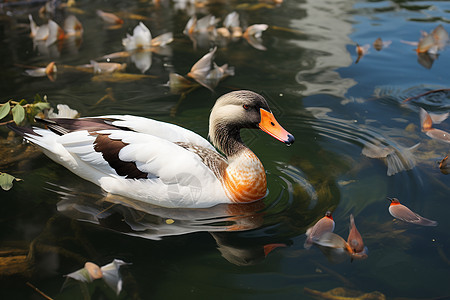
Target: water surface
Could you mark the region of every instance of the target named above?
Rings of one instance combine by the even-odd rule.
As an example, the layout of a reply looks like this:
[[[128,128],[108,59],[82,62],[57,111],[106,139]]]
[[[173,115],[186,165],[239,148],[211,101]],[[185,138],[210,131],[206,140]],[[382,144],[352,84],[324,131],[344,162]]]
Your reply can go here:
[[[379,291],[388,297],[429,298],[450,295],[450,241],[448,212],[450,208],[450,177],[441,173],[436,163],[449,152],[449,144],[433,140],[420,130],[419,107],[435,113],[449,112],[450,103],[447,93],[437,93],[402,103],[406,98],[439,88],[448,88],[449,48],[442,49],[435,61],[419,60],[413,46],[401,41],[418,41],[422,31],[429,32],[441,23],[448,30],[450,1],[342,1],[309,0],[288,1],[276,6],[270,2],[212,1],[201,7],[180,9],[180,2],[163,1],[159,4],[144,1],[77,1],[75,14],[85,28],[79,47],[65,43],[60,50],[35,48],[29,34],[28,13],[38,19],[40,5],[16,5],[1,3],[1,102],[33,98],[35,94],[46,95],[52,106],[67,104],[84,117],[111,114],[133,114],[178,124],[206,137],[209,113],[217,97],[231,90],[248,89],[262,93],[268,100],[279,122],[297,138],[294,145],[287,147],[261,132],[243,131],[243,138],[264,164],[267,174],[269,194],[263,201],[243,206],[221,206],[200,210],[172,210],[135,203],[116,197],[106,197],[98,187],[79,178],[14,137],[7,139],[8,129],[1,127],[1,148],[6,154],[0,170],[24,179],[7,192],[1,191],[0,246],[2,250],[33,254],[30,272],[14,271],[1,277],[1,296],[17,299],[37,298],[38,294],[25,284],[30,282],[51,297],[78,298],[81,292],[77,286],[62,290],[65,275],[82,267],[87,260],[103,266],[116,258],[132,264],[123,268],[124,286],[121,297],[140,299],[212,298],[259,299],[292,297],[306,299],[305,287],[321,291],[342,287],[368,292]],[[24,66],[44,66],[52,60],[61,65],[80,65],[107,54],[123,50],[122,40],[139,23],[136,19],[126,18],[122,27],[110,30],[95,14],[96,9],[142,15],[153,36],[168,32],[175,34],[168,56],[153,53],[151,67],[143,73],[157,78],[124,82],[93,81],[93,75],[69,71],[59,72],[55,81],[25,76]],[[209,13],[221,18],[235,9],[245,25],[264,23],[270,28],[261,35],[266,51],[258,50],[244,40],[219,46],[215,60],[220,65],[227,63],[235,68],[235,75],[220,82],[214,93],[204,88],[193,91],[180,101],[180,95],[172,94],[167,84],[170,71],[183,75],[214,45],[210,42],[194,44],[182,31],[193,12],[200,17]],[[328,210],[333,211],[337,234],[347,237],[349,214],[353,214],[369,252],[368,258],[360,261],[331,261],[316,247],[304,250],[305,232]],[[389,213],[387,197],[395,197],[419,214],[440,222],[437,227],[422,227],[394,220]],[[372,44],[379,37],[393,43],[380,51],[371,48],[357,63],[356,45]],[[373,158],[363,153],[378,146],[390,152],[386,158]],[[122,59],[128,64],[126,73],[143,74],[130,59]],[[282,245],[265,256],[264,247],[270,244]],[[110,90],[116,101],[108,100],[95,104]],[[450,131],[448,120],[438,125],[440,129]],[[95,299],[105,292],[97,283]]]

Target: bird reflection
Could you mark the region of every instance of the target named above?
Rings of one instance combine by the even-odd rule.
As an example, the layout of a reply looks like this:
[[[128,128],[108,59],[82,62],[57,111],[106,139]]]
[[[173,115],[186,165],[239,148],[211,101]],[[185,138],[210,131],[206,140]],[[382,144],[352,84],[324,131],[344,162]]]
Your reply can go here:
[[[90,194],[82,194],[79,190],[55,185],[53,191],[58,193],[61,199],[57,204],[57,211],[71,218],[95,224],[108,229],[127,235],[154,240],[159,240],[164,237],[182,235],[197,232],[209,232],[217,242],[218,249],[224,258],[231,263],[238,265],[252,265],[263,261],[270,252],[279,247],[288,246],[284,243],[256,242],[241,238],[231,233],[260,228],[263,224],[263,210],[265,206],[263,201],[244,204],[220,204],[210,208],[196,209],[174,209],[157,206],[111,194],[101,197]]]
[[[253,242],[249,244],[241,239],[235,237],[228,233],[215,232],[210,234],[214,237],[218,246],[218,249],[224,258],[232,264],[240,266],[248,266],[257,264],[262,262],[268,255],[271,252],[275,249],[281,247],[287,247],[287,244],[283,243],[265,243],[261,242],[257,243]]]

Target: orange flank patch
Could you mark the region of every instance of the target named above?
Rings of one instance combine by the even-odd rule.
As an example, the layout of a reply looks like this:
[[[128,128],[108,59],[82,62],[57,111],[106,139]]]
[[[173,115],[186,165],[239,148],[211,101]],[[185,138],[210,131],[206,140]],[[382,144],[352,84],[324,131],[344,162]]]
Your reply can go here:
[[[229,197],[236,203],[251,202],[261,199],[266,195],[267,188],[264,168],[259,160],[254,153],[249,150],[247,150],[234,160],[227,168],[224,174],[223,183],[225,189]]]

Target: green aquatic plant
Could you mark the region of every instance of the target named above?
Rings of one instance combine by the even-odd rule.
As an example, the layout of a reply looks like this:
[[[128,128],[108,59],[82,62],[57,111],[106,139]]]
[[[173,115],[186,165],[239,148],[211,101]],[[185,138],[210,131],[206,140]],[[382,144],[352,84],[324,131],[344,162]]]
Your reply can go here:
[[[28,103],[28,101],[24,99],[18,101],[10,100],[5,103],[0,104],[0,121],[8,117],[11,119],[0,123],[0,125],[5,125],[5,124],[14,122],[18,125],[22,124],[27,121],[29,122],[33,122],[34,118],[45,110],[50,109],[50,105],[47,101],[47,96],[42,97],[37,94],[33,99],[33,103]]]
[[[0,104],[0,120],[4,120],[0,124],[1,125],[5,125],[9,123],[23,124],[23,123],[27,122],[31,123],[37,115],[50,108],[50,105],[47,101],[46,96],[42,97],[37,94],[33,99],[33,103],[28,103],[28,101],[24,99],[18,101],[10,100],[5,103]],[[21,179],[15,177],[7,173],[0,172],[0,187],[6,191],[10,190],[13,186],[13,181],[20,181]]]

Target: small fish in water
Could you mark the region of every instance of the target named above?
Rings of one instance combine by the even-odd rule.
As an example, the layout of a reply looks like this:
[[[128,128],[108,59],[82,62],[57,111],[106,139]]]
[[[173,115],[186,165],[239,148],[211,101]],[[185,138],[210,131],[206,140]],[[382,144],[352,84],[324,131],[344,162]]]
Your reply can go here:
[[[449,157],[448,155],[440,161],[439,164],[440,171],[444,174],[447,175],[450,173],[450,164],[448,162],[448,157]]]
[[[391,202],[389,209],[390,214],[395,218],[406,222],[424,226],[437,226],[438,223],[435,221],[427,219],[417,214],[412,211],[407,207],[401,204],[397,198],[388,198],[390,197],[386,198]]]
[[[313,227],[309,228],[306,232],[307,238],[303,246],[307,249],[311,248],[312,244],[316,242],[323,234],[329,232],[333,232],[335,227],[335,223],[332,217],[332,213],[328,210],[325,214],[325,216],[320,219]]]
[[[44,68],[39,68],[29,69],[25,70],[26,74],[32,77],[42,77],[47,76],[51,81],[55,81],[56,79],[57,68],[55,64],[55,62],[51,62]]]
[[[146,21],[150,20],[150,18],[142,15],[126,12],[125,12],[122,11],[117,13],[117,16],[123,19],[137,20],[140,21]]]
[[[318,239],[313,242],[322,247],[321,249],[324,254],[332,260],[336,260],[337,256],[338,257],[346,256],[344,257],[350,256],[352,262],[355,258],[356,259],[360,260],[368,258],[368,251],[367,247],[363,247],[363,250],[359,252],[355,252],[348,243],[340,236],[332,232],[324,232]]]
[[[349,234],[347,240],[347,242],[350,248],[351,252],[349,252],[350,255],[352,259],[359,259],[366,258],[367,256],[368,251],[367,247],[364,246],[364,243],[360,234],[356,227],[352,213],[350,216],[350,221]]]
[[[360,46],[358,43],[356,46],[356,52],[358,56],[355,62],[355,64],[358,63],[361,58],[368,53],[369,48],[370,50],[370,45],[368,44],[364,44],[366,45]]]
[[[442,122],[448,118],[449,113],[441,114],[432,114],[428,113],[424,108],[420,108],[420,118],[421,128],[422,132],[424,132],[430,137],[434,139],[442,141],[450,144],[450,133],[447,132],[440,129],[433,128],[433,124],[438,124]]]
[[[393,42],[391,41],[384,41],[379,37],[374,41],[373,45],[374,49],[378,51],[383,50],[381,49],[386,48]]]
[[[449,34],[442,25],[438,25],[431,33],[422,32],[422,36],[418,42],[405,41],[401,41],[401,42],[418,47],[414,50],[419,54],[427,53],[432,54],[437,54],[438,50],[443,50],[448,42],[449,38]]]
[[[93,76],[91,80],[94,82],[131,82],[146,79],[153,79],[158,77],[153,75],[137,74],[123,73],[117,72],[116,72],[108,74],[98,75]]]
[[[114,24],[119,25],[124,23],[123,19],[119,18],[119,17],[112,13],[105,12],[101,10],[97,10],[96,12],[99,17],[105,22],[110,24]]]
[[[351,213],[350,218],[349,234],[348,237],[347,242],[350,246],[353,252],[358,253],[364,250],[364,244],[361,236],[355,224],[354,217]]]
[[[109,74],[115,72],[121,72],[125,70],[127,65],[126,63],[120,64],[121,63],[103,62],[97,62],[93,60],[91,60],[89,65],[88,66],[92,68],[94,74]]]
[[[323,292],[305,287],[304,290],[305,294],[308,294],[317,299],[340,300],[364,300],[362,299],[371,300],[386,300],[386,296],[380,292],[376,291],[370,293],[366,293],[359,291],[351,290],[344,288],[335,288],[326,292]]]
[[[416,49],[416,51],[418,54],[423,53],[437,53],[438,48],[432,35],[426,34],[425,36],[420,39],[418,45]]]

